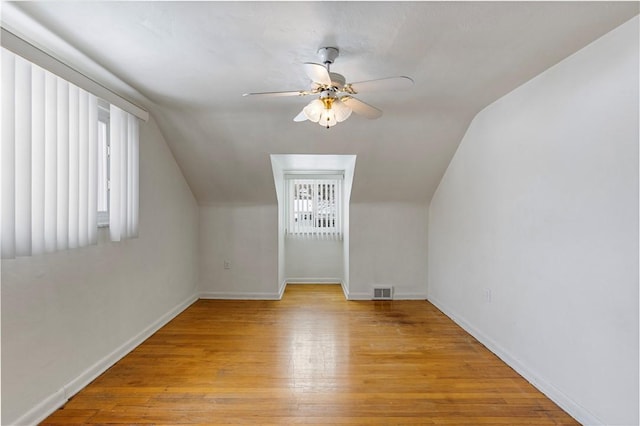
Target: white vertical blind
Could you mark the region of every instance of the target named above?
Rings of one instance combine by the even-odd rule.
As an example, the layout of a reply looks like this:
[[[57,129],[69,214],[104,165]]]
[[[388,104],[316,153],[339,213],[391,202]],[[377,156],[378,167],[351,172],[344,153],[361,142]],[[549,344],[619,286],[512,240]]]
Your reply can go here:
[[[71,125],[71,123],[77,123],[79,118],[79,88],[70,84],[69,89],[69,167],[69,200],[68,223],[68,245],[71,249],[79,247],[79,230],[78,226],[79,218],[79,135],[79,126],[75,125]]]
[[[32,95],[31,78],[31,65],[20,58],[16,58],[15,65],[15,86],[14,90],[15,120],[14,124],[15,128],[15,175],[14,203],[15,207],[15,251],[17,255],[31,255],[31,249],[31,129],[31,100]]]
[[[45,252],[51,252],[56,250],[57,246],[57,216],[58,212],[57,208],[58,200],[58,141],[58,79],[53,75],[45,72],[45,154],[44,173],[45,177],[44,188],[44,234]]]
[[[139,148],[138,121],[134,116],[111,104],[110,111],[110,132],[111,148],[110,171],[111,179],[109,224],[111,240],[115,241],[138,236],[139,187],[139,177],[138,162]]]
[[[98,121],[98,150],[97,181],[98,190],[97,209],[98,212],[106,212],[108,208],[108,172],[107,149],[108,144],[107,135],[107,124],[102,121]]]
[[[57,178],[57,234],[56,233],[57,242],[56,246],[58,250],[63,250],[68,248],[69,234],[68,236],[69,226],[68,220],[69,210],[69,121],[68,117],[69,103],[69,83],[58,79],[57,84],[57,91],[58,95],[57,104]]]
[[[340,231],[340,235],[342,235],[342,231],[343,227],[341,222],[338,218],[342,215],[343,207],[343,202],[342,204],[343,197],[342,190],[343,184],[342,186],[342,181],[336,181],[333,190],[334,190],[333,197],[336,199],[341,201],[337,209],[334,210],[333,215],[335,225]]]
[[[95,172],[97,165],[97,97],[36,66],[2,48],[2,137],[0,153],[1,175],[1,202],[2,258],[11,258],[88,245],[97,242],[95,203]]]
[[[97,184],[98,180],[97,176],[99,155],[98,146],[98,118],[97,97],[96,100],[96,108],[92,107],[88,108],[88,136],[90,140],[87,153],[87,219],[87,242],[90,244],[97,244],[97,210],[98,188]],[[91,97],[88,101],[91,102]]]
[[[2,112],[1,128],[2,136],[0,151],[2,203],[1,212],[2,245],[1,250],[2,258],[14,257],[15,253],[15,143],[10,141],[15,141],[16,137],[15,120],[15,55],[6,54],[3,48],[1,65],[2,87]]]
[[[32,155],[31,159],[32,181],[32,207],[31,211],[32,231],[32,253],[43,253],[45,246],[44,220],[45,216],[45,208],[44,204],[45,190],[45,125],[32,127]],[[32,119],[33,123],[41,123],[45,124],[45,74],[42,69],[32,68]]]
[[[333,239],[342,239],[342,229],[340,223],[340,218],[342,206],[341,193],[342,179],[305,179],[287,178],[285,182],[285,192],[286,196],[285,205],[286,217],[285,222],[287,227],[286,231],[289,236],[300,238]]]

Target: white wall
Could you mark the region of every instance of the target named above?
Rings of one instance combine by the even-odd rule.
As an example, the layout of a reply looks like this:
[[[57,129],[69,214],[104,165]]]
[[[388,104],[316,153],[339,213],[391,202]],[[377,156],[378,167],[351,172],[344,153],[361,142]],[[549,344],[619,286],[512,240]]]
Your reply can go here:
[[[199,274],[201,298],[276,299],[280,297],[278,277],[278,216],[277,205],[219,205],[200,207],[200,235]],[[350,277],[344,277],[345,281],[349,280],[345,287],[351,299],[371,299],[373,285],[394,285],[396,298],[413,299],[426,299],[427,273],[427,206],[420,204],[390,203],[350,204]],[[224,269],[224,260],[231,261],[231,269]]]
[[[289,238],[285,237],[285,274],[287,282],[307,283],[312,282],[322,282],[341,283],[343,280],[343,240],[337,240],[305,239],[297,238]]]
[[[140,223],[139,238],[117,243],[108,242],[108,230],[101,228],[99,245],[44,255],[2,261],[2,424],[31,423],[63,403],[66,397],[75,392],[155,328],[195,300],[197,280],[197,245],[198,207],[154,120],[140,126]]]
[[[285,223],[284,215],[279,212],[278,217],[278,231],[277,238],[278,250],[277,254],[278,262],[278,267],[277,280],[279,288],[279,293],[283,294],[286,283],[286,271],[285,240]],[[280,212],[281,207],[281,203],[279,198],[278,205],[278,209]]]
[[[350,253],[349,299],[372,299],[373,287],[379,285],[393,285],[395,299],[426,299],[427,291],[427,206],[423,204],[395,203],[352,203],[350,209]]]
[[[348,298],[350,283],[350,254],[349,256],[350,248],[350,203],[345,202],[343,209],[344,215],[342,225],[343,225],[342,256],[343,254],[342,265],[343,269],[342,274],[342,287],[346,297]]]
[[[636,17],[486,108],[473,120],[433,199],[429,210],[429,298],[584,424],[638,425],[638,137],[638,21]],[[486,290],[491,292],[490,301],[484,299]]]
[[[278,266],[278,213],[277,204],[272,205],[235,205],[201,206],[200,211],[200,246],[199,259],[200,271],[199,276],[201,297],[208,298],[279,299]],[[231,269],[224,269],[224,260],[231,261]]]

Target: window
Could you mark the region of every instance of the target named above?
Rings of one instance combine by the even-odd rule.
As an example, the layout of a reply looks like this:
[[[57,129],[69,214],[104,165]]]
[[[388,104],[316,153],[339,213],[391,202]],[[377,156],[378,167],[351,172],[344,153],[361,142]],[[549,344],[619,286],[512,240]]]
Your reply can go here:
[[[291,175],[285,178],[287,199],[286,213],[287,217],[287,234],[295,237],[329,239],[342,239],[342,178],[333,176],[326,178],[311,178],[307,176]]]
[[[96,96],[15,54],[2,48],[1,108],[2,132],[0,143],[0,169],[2,180],[0,195],[1,258],[8,259],[82,247],[97,243],[97,227],[108,223],[111,241],[136,237],[138,232],[138,194],[139,132],[137,118],[113,105],[101,102]]]

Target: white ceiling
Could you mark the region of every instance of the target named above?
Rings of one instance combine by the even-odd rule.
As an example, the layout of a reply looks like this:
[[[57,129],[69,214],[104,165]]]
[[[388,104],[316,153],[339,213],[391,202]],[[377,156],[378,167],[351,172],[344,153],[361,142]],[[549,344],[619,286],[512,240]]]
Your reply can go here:
[[[639,2],[161,2],[16,2],[16,6],[143,94],[148,108],[158,123],[199,203],[276,203],[269,154],[357,154],[352,201],[429,201],[472,118],[484,107],[638,13]],[[384,110],[384,115],[375,121],[355,116],[329,130],[309,122],[295,123],[291,120],[311,98],[271,98],[241,97],[244,92],[305,89],[310,86],[301,63],[319,61],[315,53],[320,46],[337,46],[341,55],[331,69],[354,81],[397,75],[411,76],[415,81],[414,89],[395,93],[363,93],[357,97]]]

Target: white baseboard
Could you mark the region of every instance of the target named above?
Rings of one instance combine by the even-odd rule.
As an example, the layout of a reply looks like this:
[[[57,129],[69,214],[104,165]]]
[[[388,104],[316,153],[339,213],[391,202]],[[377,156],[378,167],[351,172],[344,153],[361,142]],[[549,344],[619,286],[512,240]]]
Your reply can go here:
[[[427,300],[426,294],[422,293],[410,293],[394,292],[392,300]],[[373,291],[369,292],[356,292],[358,293],[350,292],[347,299],[351,300],[373,300]]]
[[[281,300],[283,296],[287,284],[312,284],[340,284],[343,282],[339,279],[300,279],[294,278],[292,279],[287,279],[281,284],[277,293],[259,292],[227,292],[209,291],[201,292],[199,296],[201,299],[228,300]]]
[[[281,283],[278,294],[279,294],[278,300],[281,300],[284,294],[284,292],[286,288],[287,283],[286,280]]]
[[[59,390],[48,396],[26,413],[14,421],[7,423],[13,425],[36,425],[41,422],[56,410],[62,406],[73,396],[114,364],[125,356],[197,300],[197,295],[194,294],[173,308],[153,323],[106,356],[97,362],[82,373]]]
[[[282,296],[280,291],[284,291],[284,287],[278,292],[269,293],[265,292],[219,292],[215,291],[201,292],[199,296],[201,299],[228,300],[280,300]]]
[[[338,278],[288,278],[284,281],[288,284],[341,284],[343,279]]]
[[[358,292],[349,292],[348,296],[348,300],[372,300],[373,295],[372,293]]]
[[[349,300],[349,291],[345,283],[346,282],[341,282],[341,286],[346,300]]]
[[[584,425],[604,425],[606,424],[592,414],[585,408],[572,399],[549,382],[541,377],[533,371],[521,361],[512,355],[500,345],[472,325],[465,319],[461,316],[457,315],[454,311],[433,297],[428,297],[428,301],[438,308],[442,312],[476,339],[540,391],[580,423]]]
[[[427,296],[426,293],[406,293],[398,292],[393,294],[393,300],[427,300]]]
[[[61,389],[53,393],[45,398],[39,403],[23,415],[16,420],[8,423],[8,424],[16,426],[26,426],[37,425],[45,419],[51,414],[66,403],[69,398],[65,396],[65,388],[61,388]]]

